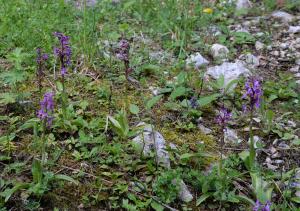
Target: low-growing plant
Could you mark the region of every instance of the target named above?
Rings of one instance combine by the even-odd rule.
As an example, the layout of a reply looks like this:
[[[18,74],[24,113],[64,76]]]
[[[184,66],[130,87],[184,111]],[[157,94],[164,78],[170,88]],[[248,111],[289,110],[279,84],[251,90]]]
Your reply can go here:
[[[173,170],[170,170],[168,171],[163,172],[159,175],[158,175],[155,181],[152,186],[153,186],[153,191],[163,202],[168,204],[174,202],[178,195],[180,186],[180,178],[178,172],[177,172]]]

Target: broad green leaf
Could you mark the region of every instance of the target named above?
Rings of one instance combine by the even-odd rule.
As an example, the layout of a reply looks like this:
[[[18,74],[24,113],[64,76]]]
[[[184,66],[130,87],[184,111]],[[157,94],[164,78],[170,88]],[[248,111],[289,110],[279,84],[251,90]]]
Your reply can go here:
[[[155,211],[163,211],[164,209],[164,207],[155,201],[153,200],[152,199],[151,206]]]
[[[60,180],[64,180],[75,184],[78,185],[79,183],[79,182],[75,180],[71,177],[66,175],[60,174],[58,174],[54,176],[54,179]]]
[[[297,203],[300,204],[300,197],[292,197],[291,199],[292,201]]]
[[[175,88],[171,94],[170,97],[173,101],[174,100],[178,97],[183,96],[188,92],[188,89],[184,87],[180,86],[180,87]]]
[[[204,194],[203,194],[198,198],[196,202],[196,206],[198,206],[213,194],[211,193],[206,193]]]
[[[241,201],[243,201],[251,205],[255,205],[255,202],[251,199],[246,196],[242,195],[236,195],[236,199],[237,198]]]
[[[146,106],[146,107],[149,111],[157,102],[158,104],[158,102],[162,97],[164,95],[159,95],[157,96],[156,96],[147,101]]]
[[[40,119],[36,118],[32,118],[32,119],[27,120],[24,124],[19,127],[18,131],[20,131],[25,130],[30,128],[34,128],[35,125],[39,122],[40,122]]]
[[[5,202],[7,202],[13,194],[19,190],[28,188],[31,185],[27,183],[19,183],[17,184],[12,188],[11,189],[7,189],[4,191],[0,193],[1,196],[5,197]]]
[[[130,104],[129,109],[131,113],[137,115],[139,112],[139,107],[138,106],[134,104]]]
[[[89,102],[85,100],[84,100],[80,102],[79,106],[84,110],[86,110],[87,106],[88,108]]]
[[[114,117],[110,116],[108,116],[108,118],[114,127],[121,129],[122,128],[120,124]]]
[[[226,93],[230,90],[231,90],[231,86],[232,87],[236,84],[237,84],[239,80],[237,79],[233,79],[235,80],[231,80],[226,86],[224,90],[225,94]]]
[[[213,94],[208,96],[202,97],[201,96],[199,100],[197,100],[197,101],[200,107],[206,106],[207,105],[211,103],[216,100],[218,100],[216,99],[222,95],[219,94]]]
[[[182,154],[180,157],[180,159],[186,159],[196,156],[195,154],[189,153],[184,153],[186,154]]]
[[[42,166],[40,162],[41,161],[35,160],[34,160],[32,165],[32,169],[33,181],[35,183],[42,183],[42,178],[43,174],[42,170]]]
[[[63,85],[60,81],[56,81],[56,86],[58,91],[62,92],[63,90]]]

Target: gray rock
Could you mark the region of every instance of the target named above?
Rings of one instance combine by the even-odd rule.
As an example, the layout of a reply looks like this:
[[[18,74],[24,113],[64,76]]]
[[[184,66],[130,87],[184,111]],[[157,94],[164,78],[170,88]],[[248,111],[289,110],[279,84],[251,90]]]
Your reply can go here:
[[[242,141],[238,136],[235,130],[229,128],[226,128],[225,132],[224,130],[224,137],[225,143],[238,144],[242,142]]]
[[[295,183],[295,187],[297,190],[295,193],[296,197],[300,197],[300,171],[299,168],[296,172],[295,176],[296,182]]]
[[[272,45],[268,45],[267,48],[267,50],[271,51],[273,49]]]
[[[289,44],[287,43],[281,43],[279,46],[280,48],[284,50],[288,48],[289,46]]]
[[[289,26],[288,33],[293,33],[291,34],[300,33],[300,26]]]
[[[211,134],[212,132],[212,130],[204,126],[204,125],[200,123],[199,122],[198,127],[202,133],[208,135],[206,134]]]
[[[244,61],[245,65],[246,66],[250,68],[255,68],[259,66],[260,62],[259,63],[259,58],[250,53],[246,53],[248,54],[243,54],[238,58]]]
[[[214,59],[227,59],[228,57],[229,51],[227,47],[223,45],[219,44],[213,44],[211,48],[211,53]]]
[[[242,76],[249,75],[250,75],[250,71],[244,65],[242,61],[237,61],[233,63],[228,62],[224,62],[224,63],[218,66],[209,67],[207,73],[206,71],[206,76],[209,76],[213,78],[213,79],[217,79],[223,75],[224,77],[224,88],[233,80],[237,79]]]
[[[280,54],[280,52],[278,51],[274,51],[270,53],[275,56],[279,56]]]
[[[153,130],[154,127],[152,125],[142,122],[137,125],[142,128],[144,128],[143,129],[142,133],[135,137],[132,141],[136,147],[137,148],[144,151],[140,151],[139,153],[143,152],[144,156],[149,156],[151,152],[157,153],[156,154],[158,163],[165,167],[165,168],[169,169],[171,168],[170,163],[170,159],[168,151],[166,151],[166,142],[162,135],[158,132]],[[179,193],[178,197],[181,201],[185,202],[189,202],[193,200],[193,197],[191,193],[188,189],[184,182],[181,179],[179,186]],[[173,144],[170,144],[170,147],[174,149],[177,147]]]
[[[180,187],[179,196],[180,200],[187,203],[193,200],[193,197],[191,193],[185,183],[181,180],[180,183]]]
[[[281,164],[285,162],[282,160],[274,160],[273,163],[277,164]]]
[[[82,9],[85,7],[83,6],[92,7],[96,6],[97,2],[97,0],[78,0],[74,1],[70,0],[65,0],[66,3],[74,3],[74,7],[75,5],[78,9]]]
[[[149,156],[151,152],[156,152],[157,156],[157,162],[163,166],[167,168],[170,168],[170,160],[168,152],[166,150],[166,142],[162,135],[158,132],[152,130],[152,126],[144,123],[140,123],[138,126],[144,127],[143,134],[141,134],[135,137],[132,141],[142,150],[143,150],[143,154],[146,156]]]
[[[190,55],[190,57],[186,59],[186,63],[188,67],[193,66],[197,69],[201,67],[205,66],[209,64],[209,61],[204,58],[198,51],[196,54]]]
[[[210,26],[210,28],[209,26],[207,31],[209,34],[208,35],[218,36],[218,35],[222,34],[222,33],[219,28],[218,26]]]
[[[267,163],[267,168],[268,168],[274,171],[274,170],[278,169],[278,166],[277,166]]]
[[[295,17],[290,14],[286,12],[282,11],[274,11],[271,16],[275,19],[276,19],[284,23],[288,23],[293,21],[294,18]]]
[[[236,10],[240,10],[252,8],[250,7],[252,6],[249,0],[237,0],[236,5]]]

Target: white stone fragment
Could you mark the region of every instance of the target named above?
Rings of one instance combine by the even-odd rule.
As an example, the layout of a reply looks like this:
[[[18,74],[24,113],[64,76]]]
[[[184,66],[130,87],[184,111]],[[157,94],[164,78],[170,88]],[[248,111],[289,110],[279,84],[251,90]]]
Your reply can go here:
[[[156,131],[152,131],[152,126],[150,125],[145,125],[144,128],[144,132],[133,139],[133,142],[139,146],[144,150],[143,152],[145,156],[149,156],[151,152],[156,152],[158,163],[162,165],[167,168],[170,168],[170,160],[168,152],[166,151],[165,140],[162,135],[158,132]]]
[[[229,128],[226,128],[225,132],[224,130],[224,137],[225,143],[238,144],[242,142],[242,141],[238,136],[235,130]]]
[[[296,197],[300,197],[300,170],[297,170],[296,174],[295,175],[296,182],[295,183],[295,188],[297,189],[296,194],[295,192]]]
[[[273,17],[273,18],[285,23],[289,23],[289,22],[293,21],[294,18],[295,17],[290,14],[286,12],[282,11],[274,11],[271,16]]]
[[[199,122],[198,127],[202,133],[205,133],[203,134],[207,135],[212,133],[212,130],[204,126],[204,125],[200,123]]]
[[[198,69],[199,68],[205,66],[209,64],[209,61],[204,58],[199,52],[197,52],[186,59],[186,64],[189,66],[194,65],[194,67]]]
[[[259,58],[250,53],[246,53],[248,54],[243,54],[238,58],[244,61],[245,66],[249,67],[250,68],[257,68],[259,66],[260,62],[259,63]]]
[[[289,26],[288,33],[294,33],[292,34],[300,33],[300,26]]]
[[[193,200],[193,196],[189,190],[188,189],[188,188],[185,183],[181,180],[179,185],[180,185],[179,197],[181,201],[182,201],[187,203]]]
[[[214,59],[224,59],[228,58],[229,51],[227,47],[223,45],[219,44],[213,44],[211,48],[211,53]]]
[[[247,69],[241,61],[237,60],[236,62],[232,63],[228,62],[224,62],[224,63],[218,66],[209,67],[207,72],[206,73],[207,76],[211,76],[213,79],[217,79],[223,75],[224,77],[224,88],[233,80],[237,79],[242,76],[250,75],[250,73],[249,69]]]
[[[249,0],[237,0],[236,5],[236,10],[248,9],[251,8],[252,5],[251,4]]]
[[[263,42],[256,41],[255,46],[256,50],[259,51],[263,50],[265,48],[265,44],[261,43]]]
[[[142,122],[137,125],[137,126],[143,128],[143,129],[142,133],[137,136],[132,140],[135,145],[141,150],[143,150],[143,155],[148,156],[153,152],[156,154],[159,165],[160,164],[166,168],[169,169],[171,168],[170,163],[170,159],[168,151],[166,149],[166,142],[163,136],[158,132],[154,130],[152,125]],[[188,189],[184,182],[181,179],[179,186],[179,194],[178,196],[181,201],[185,202],[189,202],[193,200],[193,197],[191,193]],[[169,144],[172,149],[174,149],[177,147],[173,144]]]

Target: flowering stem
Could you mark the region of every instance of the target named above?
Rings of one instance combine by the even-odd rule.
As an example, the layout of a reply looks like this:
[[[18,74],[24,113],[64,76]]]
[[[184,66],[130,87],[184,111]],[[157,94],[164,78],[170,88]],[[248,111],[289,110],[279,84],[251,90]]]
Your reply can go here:
[[[62,110],[64,118],[66,118],[66,100],[65,85],[65,79],[63,75],[62,78],[62,98],[61,96],[62,104]]]
[[[255,166],[255,153],[256,155],[255,151],[253,135],[253,109],[251,109],[250,114],[250,123],[249,128],[250,144],[250,149],[249,160],[250,170],[254,170],[253,169]]]
[[[43,131],[41,140],[42,140],[41,154],[42,156],[42,163],[41,161],[42,166],[44,166],[46,158],[46,141],[45,137],[47,122],[46,118],[43,122]]]
[[[225,140],[223,139],[225,139],[224,132],[225,129],[223,125],[222,129],[222,133],[221,133],[222,135],[220,145],[220,156],[219,165],[219,169],[218,171],[220,178],[223,174],[223,160],[222,162],[223,156],[223,152]]]
[[[62,94],[61,98],[62,102],[62,109],[64,120],[66,117],[66,104],[65,97],[66,99],[65,94],[65,78],[63,73],[61,78],[62,88]],[[61,69],[64,69],[65,68],[64,59],[64,55],[61,55],[60,57]],[[64,50],[64,46],[65,45],[61,44],[62,53]]]

